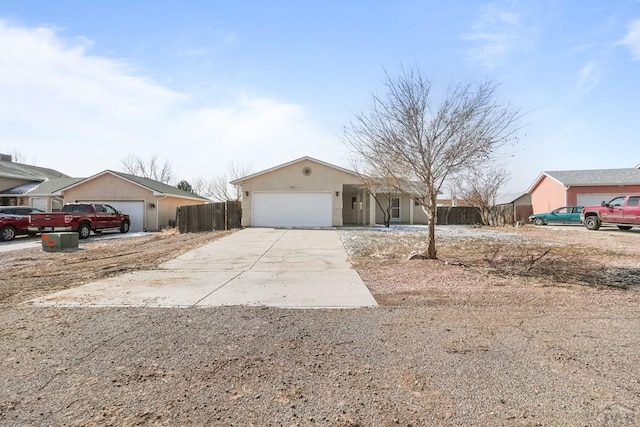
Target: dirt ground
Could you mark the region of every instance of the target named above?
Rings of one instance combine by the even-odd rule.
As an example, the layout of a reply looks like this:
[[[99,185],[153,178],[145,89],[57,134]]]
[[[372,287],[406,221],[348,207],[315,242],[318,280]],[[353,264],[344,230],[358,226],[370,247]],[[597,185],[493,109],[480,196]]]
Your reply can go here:
[[[578,227],[530,227],[498,229],[459,227],[438,227],[438,260],[405,260],[410,251],[424,249],[425,231],[408,228],[339,230],[349,256],[381,306],[377,308],[349,310],[296,310],[242,307],[183,309],[108,308],[34,308],[19,303],[54,291],[134,269],[146,269],[219,237],[220,233],[182,235],[171,233],[106,241],[96,239],[82,243],[80,252],[46,253],[36,248],[0,253],[0,425],[341,425],[345,426],[430,425],[574,425],[597,426],[640,425],[640,263],[640,233],[611,230],[588,232]]]

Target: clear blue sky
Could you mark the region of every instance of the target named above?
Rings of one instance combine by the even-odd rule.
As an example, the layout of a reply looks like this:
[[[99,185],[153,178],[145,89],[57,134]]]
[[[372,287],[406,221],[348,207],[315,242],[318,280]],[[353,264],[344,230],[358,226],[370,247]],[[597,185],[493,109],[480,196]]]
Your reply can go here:
[[[256,171],[306,155],[349,168],[348,154],[339,136],[354,114],[369,107],[372,93],[381,93],[385,70],[395,76],[400,66],[419,66],[439,91],[459,82],[490,80],[500,83],[499,96],[527,113],[519,143],[506,154],[512,177],[504,191],[525,190],[542,170],[635,167],[640,160],[640,0],[511,1],[328,1],[45,1],[3,0],[0,4],[0,152],[21,151],[30,163],[54,168],[73,176],[88,176],[106,169],[121,169],[121,159],[132,153],[144,158],[156,154],[170,161],[178,179],[213,176],[236,161]]]

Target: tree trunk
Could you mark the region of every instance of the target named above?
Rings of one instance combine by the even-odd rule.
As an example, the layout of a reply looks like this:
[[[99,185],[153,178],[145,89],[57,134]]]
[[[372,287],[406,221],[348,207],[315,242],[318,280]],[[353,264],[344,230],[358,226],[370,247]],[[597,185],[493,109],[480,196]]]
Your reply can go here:
[[[432,195],[431,202],[429,208],[429,213],[428,217],[429,221],[428,246],[426,255],[428,259],[437,259],[437,254],[435,238],[435,224],[437,216],[437,206],[436,197]]]

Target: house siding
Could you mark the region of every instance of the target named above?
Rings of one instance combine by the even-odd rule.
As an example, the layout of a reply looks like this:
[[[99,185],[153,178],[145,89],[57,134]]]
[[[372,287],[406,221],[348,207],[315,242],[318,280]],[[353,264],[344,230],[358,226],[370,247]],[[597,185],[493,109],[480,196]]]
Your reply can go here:
[[[332,192],[332,226],[343,226],[343,184],[358,184],[359,182],[355,176],[313,161],[306,159],[248,179],[242,182],[242,189],[243,193],[242,200],[242,226],[251,226],[252,210],[252,196],[254,192]],[[309,167],[313,171],[307,176],[302,173],[304,167]]]
[[[73,203],[77,201],[102,201],[106,202],[111,201],[142,201],[145,207],[144,222],[144,230],[158,230],[158,218],[155,209],[151,210],[147,208],[149,203],[156,203],[156,198],[151,191],[110,174],[103,174],[64,191],[63,195],[65,203]]]
[[[534,213],[546,212],[569,204],[567,198],[567,192],[564,185],[545,175],[541,178],[539,183],[531,192],[531,202]]]
[[[400,219],[396,221],[391,221],[392,225],[393,223],[410,224],[411,222],[411,215],[410,210],[413,210],[413,224],[427,224],[427,216],[421,206],[414,206],[415,204],[413,198],[403,195],[398,196],[390,196],[392,197],[400,197]],[[376,223],[381,224],[384,222],[384,214],[382,209],[376,203]],[[389,196],[385,194],[378,194],[376,197],[385,210],[389,202]]]
[[[169,196],[165,198],[161,196],[157,198],[156,207],[153,211],[157,210],[157,227],[160,229],[168,227],[176,218],[177,207],[182,206],[198,205],[206,203],[204,201],[192,200],[176,197]],[[152,208],[147,210],[152,211]]]

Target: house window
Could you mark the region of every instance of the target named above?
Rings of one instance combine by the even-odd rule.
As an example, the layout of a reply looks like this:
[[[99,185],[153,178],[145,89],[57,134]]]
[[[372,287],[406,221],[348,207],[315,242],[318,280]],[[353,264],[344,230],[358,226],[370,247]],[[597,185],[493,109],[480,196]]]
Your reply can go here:
[[[352,208],[350,209],[356,209],[357,201],[357,197],[352,197]]]
[[[398,198],[392,198],[391,200],[390,219],[393,220],[400,220],[400,199]]]

